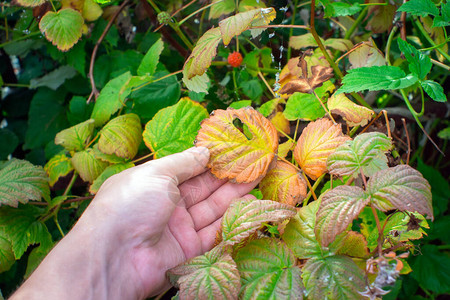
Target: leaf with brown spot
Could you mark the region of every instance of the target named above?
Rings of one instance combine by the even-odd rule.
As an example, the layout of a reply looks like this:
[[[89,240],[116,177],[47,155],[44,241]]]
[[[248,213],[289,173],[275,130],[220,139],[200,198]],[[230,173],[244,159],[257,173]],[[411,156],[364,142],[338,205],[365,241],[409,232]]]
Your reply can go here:
[[[236,110],[232,109],[214,111],[210,118],[204,120],[202,124],[196,139],[196,145],[207,147],[210,152],[210,158],[208,165],[212,172],[217,178],[222,179],[226,178],[238,183],[251,182],[264,176],[267,172],[276,155],[278,146],[278,137],[276,129],[271,122],[251,107],[247,107]],[[235,126],[234,122],[241,122],[244,128],[239,128]]]
[[[342,116],[347,123],[350,127],[359,126],[365,126],[372,117],[374,113],[371,109],[355,104],[343,94],[333,95],[328,99],[327,105],[330,112],[338,115]]]
[[[333,124],[331,120],[324,118],[308,124],[308,125],[303,131],[294,150],[294,157],[297,162],[305,173],[314,180],[326,172],[327,168],[326,163],[328,156],[332,154],[338,146],[351,139],[342,133],[341,125]]]
[[[276,167],[268,172],[259,185],[261,191],[264,199],[269,199],[294,206],[306,197],[307,192],[306,187],[306,182],[302,176],[294,166],[282,161],[277,161]]]

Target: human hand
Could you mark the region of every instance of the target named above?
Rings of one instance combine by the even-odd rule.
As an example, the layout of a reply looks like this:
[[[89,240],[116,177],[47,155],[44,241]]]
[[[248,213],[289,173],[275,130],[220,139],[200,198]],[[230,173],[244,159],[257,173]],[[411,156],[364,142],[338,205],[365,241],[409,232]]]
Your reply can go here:
[[[86,276],[91,273],[91,278],[99,287],[91,282],[91,289],[100,288],[101,293],[90,291],[91,298],[140,299],[160,293],[170,286],[164,273],[169,269],[212,248],[216,234],[220,227],[221,217],[233,199],[246,195],[258,182],[246,184],[235,184],[215,178],[206,168],[209,157],[207,148],[198,147],[173,155],[158,159],[124,171],[108,179],[103,185],[72,231],[52,251],[21,289],[35,282],[38,276],[40,281],[47,271],[56,268],[67,277]],[[81,282],[79,289],[73,289],[74,297],[66,294],[63,299],[87,299]],[[80,258],[79,265],[74,262],[68,264],[63,255],[70,256],[71,261]],[[52,266],[59,262],[66,261],[65,267]],[[81,274],[73,274],[78,270]],[[73,285],[75,281],[68,279]],[[54,295],[63,296],[59,293]]]

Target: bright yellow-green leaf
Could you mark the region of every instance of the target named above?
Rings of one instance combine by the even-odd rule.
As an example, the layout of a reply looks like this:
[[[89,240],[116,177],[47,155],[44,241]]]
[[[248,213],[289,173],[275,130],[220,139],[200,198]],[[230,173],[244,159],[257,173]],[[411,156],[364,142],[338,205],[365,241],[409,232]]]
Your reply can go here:
[[[306,197],[307,192],[306,187],[306,182],[302,176],[294,166],[283,161],[277,161],[276,167],[270,170],[260,183],[259,186],[264,198],[294,206]]]
[[[207,147],[210,151],[210,158],[208,165],[214,175],[221,179],[226,178],[238,183],[247,182],[251,182],[265,175],[274,160],[278,145],[278,137],[277,132],[273,125],[264,117],[258,112],[250,107],[237,110],[231,109],[214,111],[211,117],[203,121],[199,132],[197,136],[197,146],[202,146]],[[246,132],[242,131],[246,126],[248,130]],[[238,123],[244,124],[241,129]],[[248,136],[244,133],[246,133],[252,136]]]
[[[84,0],[84,4],[82,12],[82,15],[85,20],[89,22],[92,22],[98,19],[103,13],[102,7],[92,0]]]
[[[62,9],[57,12],[49,11],[43,16],[39,24],[40,31],[45,34],[46,38],[62,51],[68,51],[81,37],[84,20],[80,12],[70,8]]]
[[[332,154],[338,146],[351,139],[347,136],[343,135],[341,125],[335,124],[329,119],[323,118],[309,124],[303,131],[294,150],[294,155],[295,159],[306,174],[314,180],[326,172],[327,168],[326,163],[328,156]]]
[[[51,186],[53,186],[59,179],[60,178],[65,176],[69,174],[73,169],[73,167],[70,159],[65,153],[61,153],[54,156],[48,161],[44,167],[44,169],[47,173],[50,179],[49,184]]]
[[[109,166],[97,177],[89,188],[89,192],[92,194],[96,194],[100,188],[103,183],[110,177],[121,172],[121,171],[125,170],[134,166],[134,164],[130,162],[126,162],[128,163],[122,163]]]
[[[26,204],[30,200],[34,200],[36,201],[41,199],[41,197],[48,201],[50,198],[50,193],[47,174],[42,167],[36,166],[25,160],[12,159],[4,168],[0,170],[0,206],[5,204],[14,207],[18,206],[19,202]]]
[[[213,0],[212,3],[216,3],[210,8],[209,17],[209,19],[216,19],[224,15],[232,13],[236,9],[235,0]]]
[[[292,140],[287,140],[287,141],[279,145],[278,149],[278,153],[277,156],[281,158],[285,158],[289,152],[289,151],[293,151],[295,146],[295,142]]]
[[[78,172],[80,176],[84,181],[92,183],[103,171],[108,165],[108,163],[102,161],[95,158],[93,151],[90,147],[89,149],[80,152],[76,152],[71,159],[74,169]]]
[[[206,72],[202,75],[197,75],[191,78],[192,79],[187,79],[187,73],[185,68],[183,71],[183,82],[189,90],[198,93],[204,93],[208,94],[208,88],[209,78]]]
[[[47,1],[45,0],[17,0],[17,3],[22,6],[29,7],[34,7],[39,6],[45,3]]]
[[[147,52],[137,70],[138,75],[146,75],[151,76],[155,73],[157,65],[159,61],[160,55],[164,48],[164,44],[161,39],[158,39]]]
[[[368,249],[368,244],[364,236],[359,233],[354,231],[350,231],[340,242],[339,248],[336,254],[345,255],[352,257],[359,258],[368,258],[370,255]]]
[[[61,0],[61,9],[71,8],[76,10],[80,12],[83,10],[83,5],[84,7],[85,0]]]
[[[233,245],[242,241],[258,230],[264,222],[280,222],[287,218],[294,216],[296,212],[295,208],[289,205],[267,200],[257,200],[242,198],[234,201],[227,210],[224,215],[222,221],[222,239],[224,244],[229,245]]]
[[[0,235],[0,273],[7,271],[8,271],[15,262],[15,258],[11,243],[8,239]]]
[[[73,151],[80,151],[84,149],[88,140],[91,136],[93,132],[94,128],[94,119],[90,119],[86,121],[71,127],[60,132],[56,135],[55,140],[55,144],[63,146],[66,150]]]
[[[371,109],[356,104],[346,97],[345,94],[340,94],[338,95],[332,95],[328,100],[327,105],[330,112],[338,115],[342,116],[347,123],[350,127],[359,126],[364,126],[371,120],[374,113]]]
[[[160,110],[146,125],[143,134],[143,138],[145,143],[154,154],[154,158],[158,158],[183,151],[193,146],[193,143],[200,127],[200,122],[204,119],[208,117],[208,113],[204,107],[186,97],[181,99],[177,104]]]
[[[287,120],[283,113],[279,111],[269,118],[271,122],[275,127],[279,133],[279,136],[283,136],[291,134],[290,133],[290,125],[289,120]]]
[[[107,163],[114,164],[126,163],[128,160],[128,159],[120,157],[114,154],[106,154],[102,152],[98,149],[98,144],[95,144],[92,149],[93,149],[93,153],[95,158]]]
[[[135,114],[129,113],[131,114],[122,115],[115,118],[110,121],[104,126],[100,132],[100,137],[98,143],[98,147],[100,151],[106,154],[114,154],[119,157],[131,159],[136,155],[140,144],[142,140],[142,129],[139,117]]]

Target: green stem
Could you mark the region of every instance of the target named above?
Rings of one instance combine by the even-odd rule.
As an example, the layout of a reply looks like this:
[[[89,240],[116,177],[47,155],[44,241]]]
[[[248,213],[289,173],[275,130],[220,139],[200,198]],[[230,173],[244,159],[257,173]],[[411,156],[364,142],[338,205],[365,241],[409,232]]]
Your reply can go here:
[[[295,24],[295,20],[297,12],[297,8],[298,0],[295,0],[294,3],[294,9],[292,13],[291,20],[291,25],[293,25]],[[287,61],[288,59],[288,62],[291,57],[291,47],[288,47],[287,54]],[[289,32],[289,41],[293,33],[293,28],[291,28]]]
[[[386,46],[385,51],[385,55],[386,61],[389,66],[391,65],[390,60],[390,50],[393,38],[398,28],[397,26],[394,26],[389,35]]]
[[[54,11],[54,12],[58,12],[57,11],[52,0],[48,1],[50,2],[52,7]]]
[[[53,218],[56,225],[63,239],[65,236],[65,235],[60,225],[58,220],[57,215],[53,215],[55,216]]]
[[[362,21],[368,12],[369,6],[366,6],[360,13],[358,17],[352,25],[347,31],[345,34],[344,39],[350,39],[350,38],[356,29]]]
[[[303,202],[303,206],[305,206],[309,203],[308,202],[312,195],[312,192],[316,190],[316,189],[323,179],[325,175],[325,173],[318,178],[312,187],[310,191],[307,195]]]
[[[35,32],[34,32],[24,36],[18,38],[14,40],[8,41],[1,44],[0,43],[0,48],[1,48],[9,44],[19,41],[24,40],[32,36],[38,35],[42,33],[39,31]]]
[[[3,86],[16,87],[23,87],[30,88],[30,85],[28,84],[12,83],[4,83]]]
[[[436,47],[437,45],[436,44],[427,32],[420,21],[416,18],[415,17],[414,21],[416,25],[423,35],[433,47],[435,47],[438,52],[444,56],[447,60],[448,61],[450,61],[450,56],[444,51],[439,47]]]

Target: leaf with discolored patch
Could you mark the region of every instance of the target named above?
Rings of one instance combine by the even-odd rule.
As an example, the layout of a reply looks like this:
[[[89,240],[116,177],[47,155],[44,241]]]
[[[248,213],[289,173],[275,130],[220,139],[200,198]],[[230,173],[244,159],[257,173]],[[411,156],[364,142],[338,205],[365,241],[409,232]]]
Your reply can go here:
[[[349,231],[341,241],[339,241],[339,245],[337,245],[338,249],[336,253],[340,255],[344,255],[357,258],[367,258],[371,255],[368,250],[368,243],[365,238],[362,234],[354,231]]]
[[[275,127],[279,133],[280,138],[282,136],[289,135],[290,133],[290,126],[289,119],[288,121],[283,113],[279,111],[269,118],[271,122]]]
[[[350,137],[343,135],[341,125],[335,124],[330,120],[323,118],[309,124],[303,131],[294,150],[294,157],[297,162],[305,173],[314,180],[326,172],[327,168],[326,163],[328,157],[344,142],[350,140]]]
[[[379,132],[372,132],[358,135],[353,141],[349,141],[337,148],[335,152],[328,157],[327,164],[330,174],[338,175],[341,176],[348,175],[356,177],[362,168],[364,175],[371,177],[377,171],[387,168],[387,159],[384,153],[392,148],[392,144],[391,139],[384,134]]]
[[[84,181],[92,183],[103,171],[108,165],[108,163],[95,158],[94,154],[94,150],[90,148],[83,151],[76,152],[73,156],[71,160],[74,169],[78,172],[80,176]]]
[[[208,117],[208,113],[204,107],[197,103],[186,97],[179,100],[177,104],[160,110],[146,125],[143,134],[143,139],[147,147],[154,153],[154,157],[158,158],[183,151],[193,146],[193,143],[200,127],[200,122]]]
[[[327,246],[334,240],[336,236],[344,231],[359,214],[364,207],[370,202],[370,197],[365,191],[358,187],[352,186],[339,186],[331,190],[321,196],[321,201],[319,209],[317,213],[315,231],[317,237],[323,246]]]
[[[307,33],[299,36],[292,36],[289,41],[289,46],[295,49],[300,49],[310,47],[318,47],[318,45],[311,33]],[[332,48],[336,50],[344,52],[349,50],[354,46],[350,40],[333,38],[325,40],[319,37],[323,45],[326,47]]]
[[[396,209],[403,211],[417,212],[423,215],[427,215],[428,218],[433,219],[433,210],[431,200],[431,189],[428,181],[424,178],[420,172],[407,165],[398,165],[398,166],[379,171],[370,178],[367,185],[367,192],[371,197],[373,205],[380,210],[385,211]]]
[[[232,300],[237,298],[240,288],[240,276],[236,265],[231,256],[220,247],[215,247],[210,251],[200,256],[195,257],[176,267],[168,270],[167,274],[171,283],[176,287],[180,289],[179,296],[182,299],[228,299]]]
[[[328,99],[327,105],[330,112],[338,115],[342,116],[349,126],[353,127],[356,126],[364,126],[371,120],[374,113],[372,110],[360,105],[356,104],[349,99],[343,94],[333,95]]]
[[[65,8],[67,9],[62,9],[57,12],[49,11],[44,15],[39,23],[39,29],[53,45],[57,46],[62,51],[66,51],[73,47],[82,36],[82,29],[84,22],[84,20],[81,13],[71,8]]]
[[[282,299],[302,299],[303,290],[304,290],[301,279],[301,269],[296,263],[297,260],[289,248],[281,241],[277,239],[263,238],[264,239],[253,240],[237,252],[235,259],[241,278],[241,282],[242,286],[240,294],[240,299],[271,299],[275,300]]]
[[[46,201],[50,201],[50,193],[47,174],[42,167],[34,165],[27,161],[23,160],[13,159],[4,168],[0,170],[0,205],[8,205],[14,207],[18,206],[19,202],[25,204],[30,200],[38,201],[43,197]]]
[[[288,155],[289,151],[293,151],[295,146],[295,141],[291,140],[287,140],[287,141],[279,145],[277,157],[281,158],[285,158]]]
[[[263,195],[264,199],[269,199],[294,206],[306,197],[307,192],[306,187],[306,182],[302,176],[294,166],[283,161],[277,161],[276,167],[269,171],[259,184],[260,189]]]
[[[142,129],[139,117],[135,114],[130,114],[122,115],[115,118],[110,121],[104,126],[100,132],[100,137],[98,143],[98,147],[100,151],[106,154],[114,154],[119,157],[131,159],[135,156],[142,140]]]
[[[210,152],[210,158],[208,165],[212,172],[217,178],[222,179],[226,178],[238,183],[251,182],[265,175],[274,160],[278,145],[278,137],[277,132],[272,123],[251,107],[248,107],[237,110],[231,109],[214,111],[211,117],[203,121],[196,139],[196,145],[207,147]],[[244,125],[240,129],[234,124],[240,122]]]
[[[327,299],[331,300],[352,299],[360,299],[364,298],[358,292],[363,291],[366,284],[364,278],[364,273],[355,263],[351,258],[339,255],[320,258],[315,258],[308,260],[302,269],[302,276],[304,285],[306,290],[305,293],[309,299]]]
[[[224,214],[222,221],[222,240],[225,245],[234,245],[244,240],[261,227],[263,223],[272,222],[280,222],[295,215],[296,209],[289,205],[268,200],[257,200],[242,198],[233,202]]]
[[[70,159],[65,153],[61,153],[54,156],[48,161],[44,167],[44,169],[47,173],[50,179],[49,184],[52,187],[59,179],[60,178],[65,176],[69,174],[73,169],[73,167]]]
[[[354,46],[349,52],[348,58],[351,65],[350,69],[355,68],[376,66],[383,66],[387,64],[386,60],[383,53],[377,48],[372,39],[369,39],[369,41],[360,43]]]
[[[22,6],[29,7],[34,7],[39,6],[45,3],[47,1],[45,0],[17,0],[17,3]]]
[[[110,177],[121,172],[121,171],[125,170],[134,166],[135,165],[131,162],[126,162],[128,163],[121,163],[109,166],[94,180],[92,184],[89,188],[89,192],[92,194],[96,194],[100,188],[103,183]]]
[[[73,126],[58,133],[55,137],[55,144],[63,146],[66,150],[71,151],[80,151],[84,149],[86,145],[94,130],[94,119],[89,119],[89,120]]]

